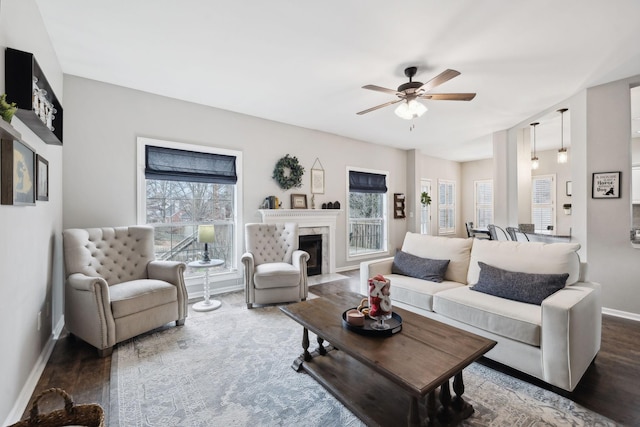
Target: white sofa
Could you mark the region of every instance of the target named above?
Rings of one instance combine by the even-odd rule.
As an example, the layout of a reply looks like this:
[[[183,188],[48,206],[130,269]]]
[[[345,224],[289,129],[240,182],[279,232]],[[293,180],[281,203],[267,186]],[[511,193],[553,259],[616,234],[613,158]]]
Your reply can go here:
[[[407,232],[401,251],[423,258],[450,260],[443,281],[439,283],[392,273],[393,257],[361,263],[360,272],[361,279],[360,290],[363,295],[367,295],[367,279],[380,273],[391,280],[391,295],[394,305],[497,341],[497,345],[484,356],[538,378],[552,385],[568,391],[574,389],[600,349],[601,337],[601,293],[599,284],[582,281],[582,268],[577,252],[580,247],[577,243],[553,243],[498,241],[428,236]],[[569,273],[565,287],[543,300],[541,305],[520,302],[472,290],[470,285],[477,284],[480,273],[479,261],[504,270],[528,273]]]

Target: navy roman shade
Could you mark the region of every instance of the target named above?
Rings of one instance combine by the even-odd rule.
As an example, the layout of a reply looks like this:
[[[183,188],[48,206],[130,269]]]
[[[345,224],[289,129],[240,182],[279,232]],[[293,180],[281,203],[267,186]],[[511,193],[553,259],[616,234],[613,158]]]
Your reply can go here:
[[[379,174],[355,171],[349,171],[349,191],[353,192],[372,193],[387,193],[386,180],[386,176]]]
[[[180,181],[223,184],[235,184],[237,179],[235,162],[237,157],[233,156],[184,150],[146,145],[145,150],[145,178],[150,179]]]

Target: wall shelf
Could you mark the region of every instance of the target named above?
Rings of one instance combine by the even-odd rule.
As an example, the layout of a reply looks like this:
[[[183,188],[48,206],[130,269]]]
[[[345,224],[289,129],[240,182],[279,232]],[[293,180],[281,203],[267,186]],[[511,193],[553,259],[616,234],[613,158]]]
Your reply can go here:
[[[1,119],[0,120],[0,139],[13,140],[21,140],[21,134],[9,123]]]
[[[394,193],[394,218],[397,219],[402,219],[406,217],[405,212],[405,195],[402,193]]]
[[[32,54],[11,48],[7,48],[5,52],[5,83],[8,102],[15,102],[19,108],[14,114],[47,144],[62,145],[63,125],[63,109],[53,90],[40,67]],[[46,91],[46,100],[52,104],[56,111],[52,120],[53,132],[40,118],[33,109],[33,92],[34,76],[37,80],[36,85]]]

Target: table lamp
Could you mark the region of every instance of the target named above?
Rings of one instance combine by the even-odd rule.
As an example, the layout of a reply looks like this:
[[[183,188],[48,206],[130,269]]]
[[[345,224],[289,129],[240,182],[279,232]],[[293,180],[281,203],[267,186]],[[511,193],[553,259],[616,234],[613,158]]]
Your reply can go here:
[[[208,243],[213,243],[215,239],[214,230],[214,225],[198,225],[198,242],[204,243],[204,248],[203,257],[201,263],[205,264],[210,262],[208,247]]]

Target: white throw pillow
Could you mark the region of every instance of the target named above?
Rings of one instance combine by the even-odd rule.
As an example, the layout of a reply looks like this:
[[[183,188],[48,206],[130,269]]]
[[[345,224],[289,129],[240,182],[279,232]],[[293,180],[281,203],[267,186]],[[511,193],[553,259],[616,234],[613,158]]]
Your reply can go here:
[[[580,260],[577,252],[580,248],[580,243],[552,243],[532,242],[498,241],[482,239],[474,239],[467,279],[468,284],[474,284],[478,282],[480,272],[479,261],[501,269],[517,272],[530,273],[557,274],[568,273],[567,285],[575,284],[579,279],[580,273]]]
[[[402,251],[422,258],[427,258],[443,260],[449,259],[450,261],[444,277],[445,280],[453,281],[465,284],[466,282],[472,244],[474,239],[468,238],[460,238],[424,235],[410,232],[407,232],[402,247]]]

